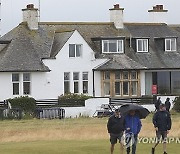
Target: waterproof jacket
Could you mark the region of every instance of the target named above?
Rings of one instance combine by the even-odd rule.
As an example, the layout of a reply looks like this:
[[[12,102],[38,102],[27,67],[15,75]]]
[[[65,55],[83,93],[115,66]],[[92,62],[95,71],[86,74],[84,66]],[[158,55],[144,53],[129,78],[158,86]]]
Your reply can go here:
[[[133,133],[134,135],[138,135],[140,131],[142,126],[141,121],[139,117],[135,115],[134,116],[128,115],[125,117],[125,125],[126,133]],[[127,128],[130,128],[130,130],[127,130]]]
[[[171,129],[171,117],[169,113],[170,112],[164,111],[158,111],[154,114],[153,119],[153,123],[155,128],[158,127],[158,130],[161,131],[166,131]]]
[[[119,134],[123,132],[124,130],[124,118],[122,115],[120,118],[115,116],[116,115],[112,115],[109,119],[107,125],[108,133]]]

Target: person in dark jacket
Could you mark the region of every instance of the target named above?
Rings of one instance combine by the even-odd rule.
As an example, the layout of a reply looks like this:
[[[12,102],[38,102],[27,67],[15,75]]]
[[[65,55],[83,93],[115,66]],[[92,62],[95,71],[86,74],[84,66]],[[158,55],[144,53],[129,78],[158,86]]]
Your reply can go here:
[[[154,114],[153,118],[153,122],[156,132],[157,141],[153,148],[152,149],[152,154],[156,153],[155,152],[155,149],[158,144],[159,144],[161,136],[162,136],[163,142],[163,146],[164,154],[167,154],[166,149],[167,133],[168,135],[170,128],[171,130],[171,118],[169,112],[166,111],[166,108],[164,104],[160,104],[160,110]]]
[[[111,154],[113,154],[115,144],[117,143],[117,139],[118,141],[119,139],[120,147],[121,154],[123,154],[123,143],[121,141],[122,135],[123,137],[124,127],[124,119],[121,115],[119,110],[117,109],[116,108],[114,115],[111,116],[108,121],[107,125],[108,133],[110,134],[110,138],[111,148],[110,147]]]
[[[169,112],[170,111],[171,103],[170,102],[170,98],[168,98],[170,97],[166,98],[165,105],[167,111]]]
[[[140,131],[142,126],[140,118],[136,115],[136,111],[135,110],[131,110],[127,116],[125,118],[125,125],[126,141],[126,148],[127,154],[130,154],[130,149],[131,151],[130,147],[131,145],[128,144],[131,143],[132,140],[132,150],[132,154],[136,154],[136,147],[137,143],[138,135]]]
[[[155,111],[159,111],[159,107],[161,103],[162,105],[161,99],[159,96],[157,100],[155,103]]]

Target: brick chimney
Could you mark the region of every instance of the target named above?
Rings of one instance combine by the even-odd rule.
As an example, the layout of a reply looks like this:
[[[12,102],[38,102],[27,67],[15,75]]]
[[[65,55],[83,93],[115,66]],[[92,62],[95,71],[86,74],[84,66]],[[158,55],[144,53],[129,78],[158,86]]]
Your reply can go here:
[[[163,7],[163,5],[157,5],[152,7],[154,8],[152,10],[148,10],[150,18],[150,22],[155,23],[167,23],[167,14],[168,10],[164,10]]]
[[[117,29],[121,29],[124,28],[123,19],[123,12],[124,8],[120,8],[119,4],[115,4],[114,7],[115,8],[109,9],[110,11],[110,22],[113,22],[115,26]]]
[[[27,22],[27,24],[30,30],[37,30],[38,28],[38,9],[36,8],[34,8],[34,4],[28,4],[26,8],[27,9],[22,9],[23,13],[23,22]]]

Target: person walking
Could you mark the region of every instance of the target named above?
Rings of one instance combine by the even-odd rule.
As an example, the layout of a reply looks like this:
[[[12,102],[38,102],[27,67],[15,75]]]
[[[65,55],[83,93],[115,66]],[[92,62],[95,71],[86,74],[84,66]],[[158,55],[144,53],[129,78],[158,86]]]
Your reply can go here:
[[[171,98],[167,97],[165,102],[165,106],[167,111],[170,112],[171,102],[170,104],[170,99]]]
[[[132,154],[136,154],[136,147],[137,143],[138,135],[140,131],[142,126],[141,121],[139,117],[139,116],[136,115],[136,110],[130,110],[128,115],[126,115],[125,120],[125,125],[126,141],[126,148],[127,154],[130,154],[131,149],[130,148],[131,145],[128,144],[131,142],[132,142]]]
[[[170,129],[171,129],[172,121],[171,123],[171,118],[170,114],[166,110],[165,104],[160,104],[159,108],[160,110],[155,113],[153,117],[153,122],[156,132],[157,141],[156,142],[154,146],[153,148],[152,146],[152,154],[155,154],[155,149],[159,143],[160,141],[161,136],[162,136],[163,144],[163,148],[164,154],[167,154],[166,150],[167,134],[168,134]]]
[[[159,111],[159,107],[161,103],[162,105],[161,99],[159,96],[157,100],[155,103],[155,111]]]
[[[124,120],[123,116],[121,116],[119,109],[116,109],[114,113],[109,119],[107,125],[108,132],[110,135],[110,140],[111,146],[110,148],[111,154],[113,154],[114,151],[114,147],[117,142],[117,140],[119,140],[120,146],[120,150],[121,154],[123,154],[123,143],[121,141],[122,136],[123,136],[124,129],[125,123],[124,125]]]

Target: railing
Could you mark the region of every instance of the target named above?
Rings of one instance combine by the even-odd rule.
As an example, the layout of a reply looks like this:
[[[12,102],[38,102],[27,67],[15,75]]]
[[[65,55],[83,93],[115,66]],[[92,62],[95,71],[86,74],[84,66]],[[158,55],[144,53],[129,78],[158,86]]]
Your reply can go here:
[[[121,105],[130,103],[134,103],[143,105],[144,103],[144,105],[147,104],[153,104],[153,98],[151,97],[140,97],[136,98],[109,98],[109,104],[112,105]]]
[[[58,106],[58,99],[43,99],[41,100],[36,100],[36,107],[35,114],[36,118],[43,119],[54,119],[56,118],[61,119],[65,118],[65,110],[63,108],[59,107]]]

